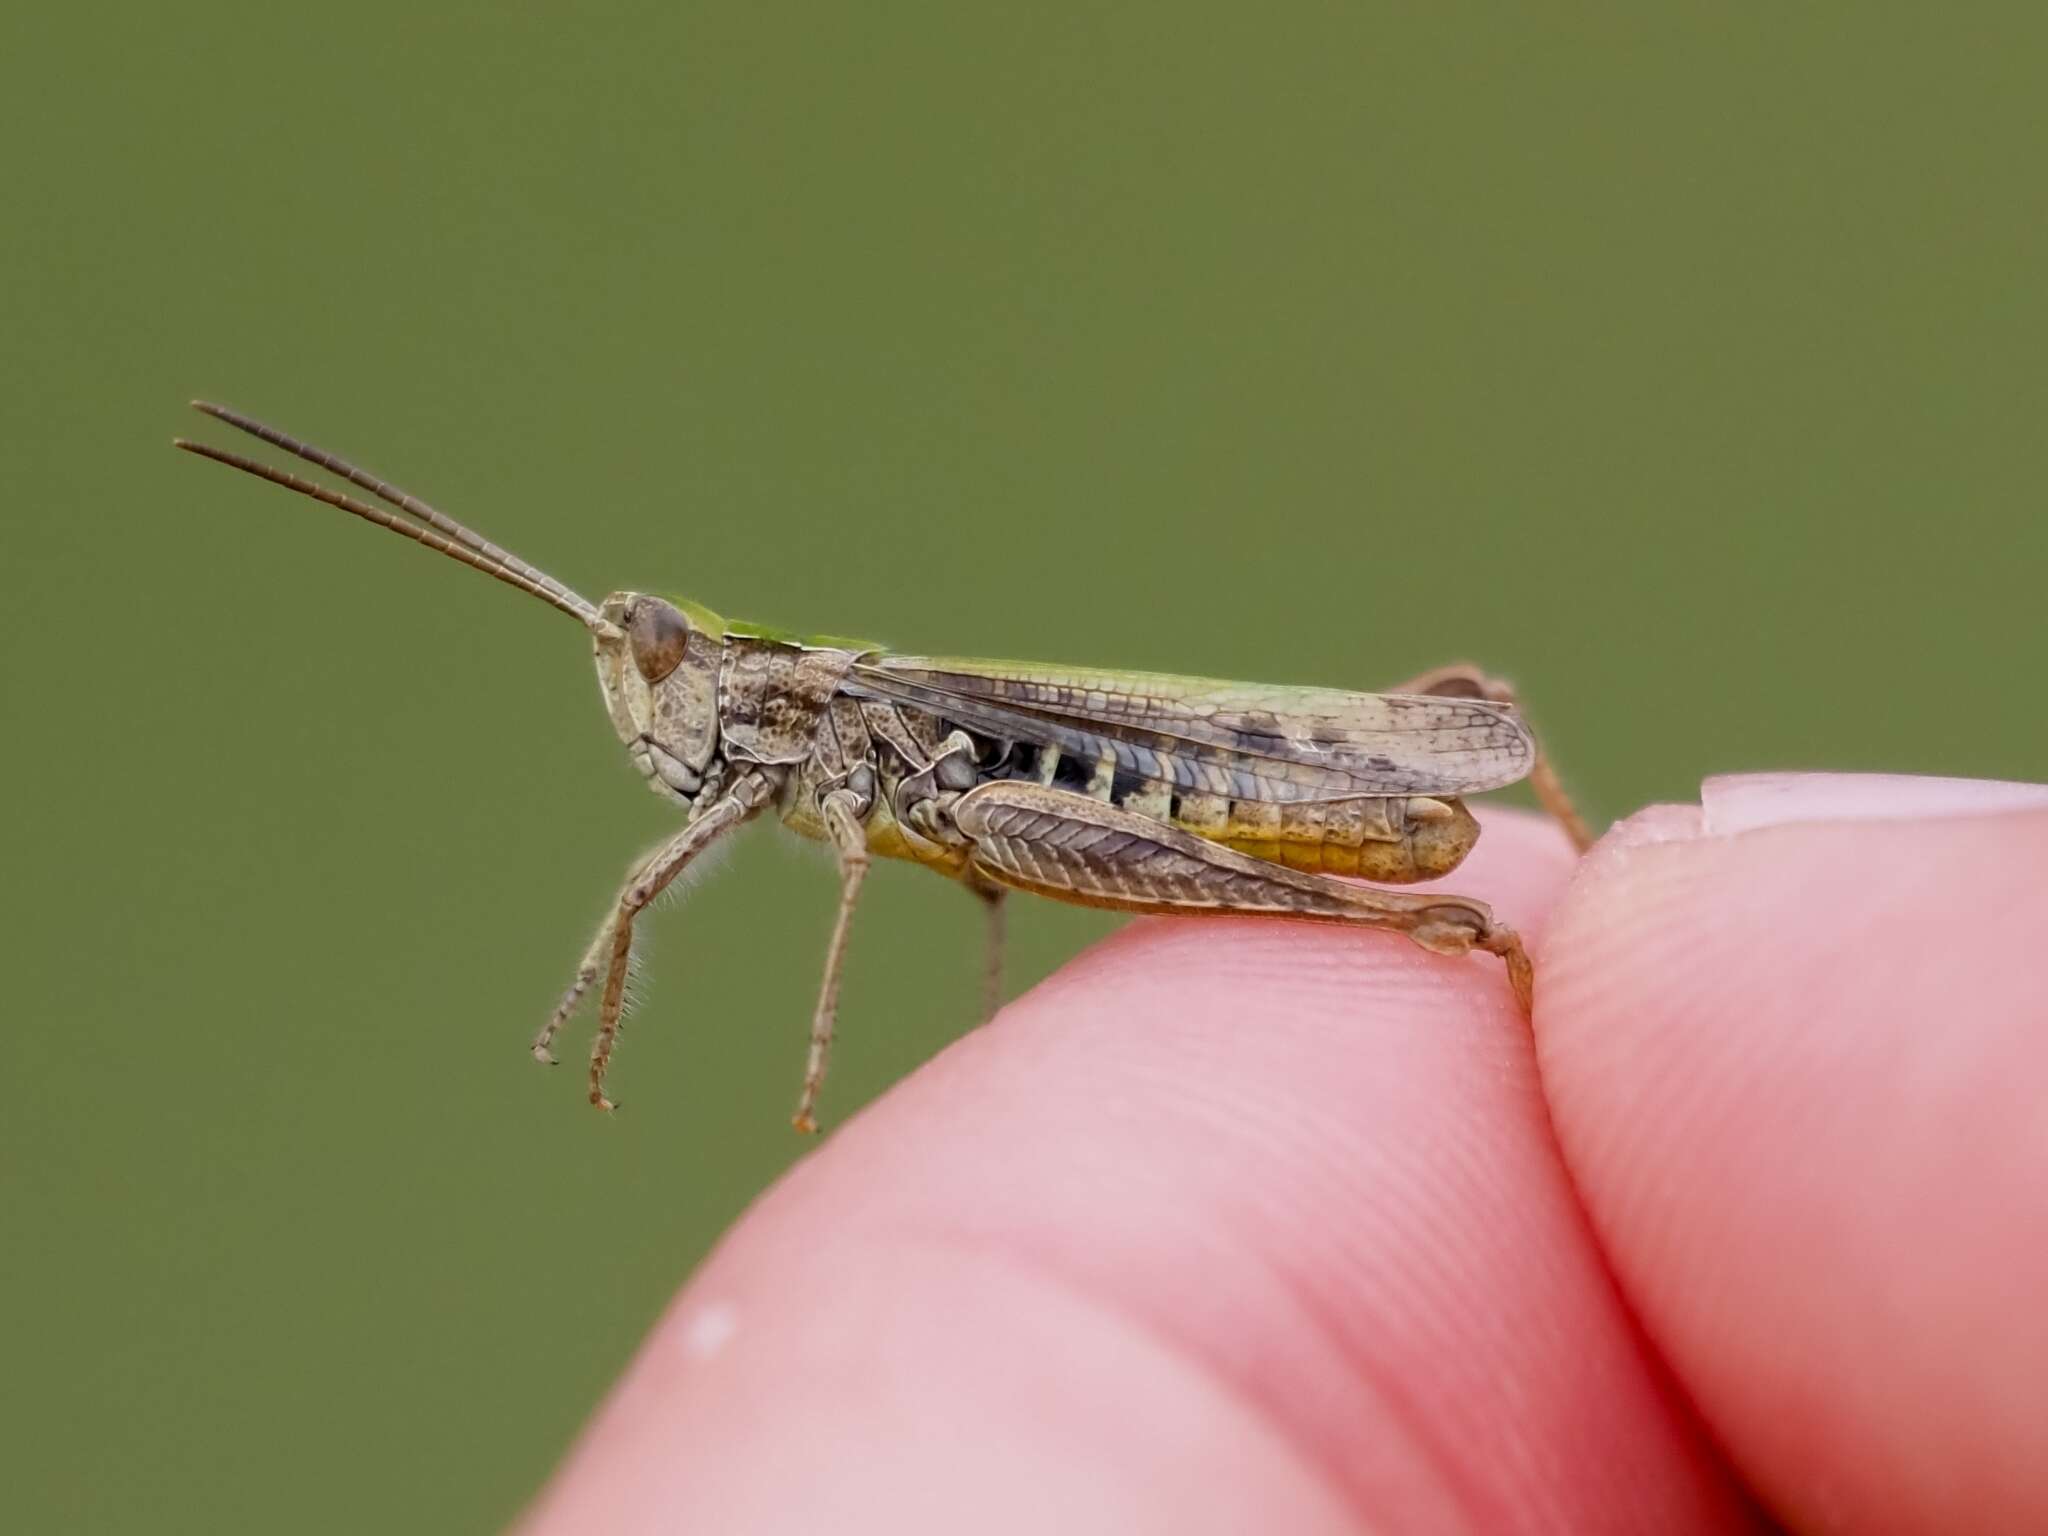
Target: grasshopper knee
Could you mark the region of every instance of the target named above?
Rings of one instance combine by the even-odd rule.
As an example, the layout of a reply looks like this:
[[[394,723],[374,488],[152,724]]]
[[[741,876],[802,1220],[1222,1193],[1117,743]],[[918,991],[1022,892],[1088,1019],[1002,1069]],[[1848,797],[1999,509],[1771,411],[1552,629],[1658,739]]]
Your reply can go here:
[[[1418,945],[1434,953],[1446,955],[1461,955],[1480,945],[1495,926],[1490,914],[1484,910],[1460,904],[1444,904],[1427,908],[1417,914],[1415,924],[1409,931],[1410,938]]]

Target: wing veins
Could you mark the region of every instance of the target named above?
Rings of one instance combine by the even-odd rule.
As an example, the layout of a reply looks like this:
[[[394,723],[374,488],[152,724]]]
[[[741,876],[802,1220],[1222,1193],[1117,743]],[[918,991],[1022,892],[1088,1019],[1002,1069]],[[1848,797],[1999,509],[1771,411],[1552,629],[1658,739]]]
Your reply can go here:
[[[1200,699],[1220,693],[1257,694],[1250,686],[1193,678],[1084,672],[1038,674],[993,663],[941,663],[922,657],[860,664],[848,682],[857,691],[921,708],[990,734],[1005,735],[1098,756],[1107,749],[1120,767],[1156,782],[1243,799],[1307,803],[1408,793],[1461,793],[1509,784],[1526,773],[1534,749],[1513,712],[1481,702],[1305,689],[1300,694],[1325,701],[1368,700],[1384,709],[1398,703],[1428,712],[1413,726],[1333,726],[1342,716],[1335,708],[1303,717],[1307,734],[1338,728],[1334,740],[1303,740],[1265,725],[1279,714],[1240,697],[1205,709]],[[1053,689],[1068,696],[1096,691],[1127,699],[1146,697],[1184,711],[1184,719],[1153,723],[1037,699],[999,698],[943,680],[947,678]],[[1226,740],[1181,733],[1174,725],[1203,727]],[[1106,685],[1121,681],[1151,691],[1135,695]],[[1428,744],[1447,735],[1472,738],[1449,747]],[[1411,759],[1401,761],[1404,737]]]

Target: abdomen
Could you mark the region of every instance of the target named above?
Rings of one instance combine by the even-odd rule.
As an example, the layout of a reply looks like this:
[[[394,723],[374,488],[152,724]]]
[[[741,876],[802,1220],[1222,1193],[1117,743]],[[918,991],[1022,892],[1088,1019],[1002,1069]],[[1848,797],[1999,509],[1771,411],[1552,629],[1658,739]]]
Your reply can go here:
[[[1478,824],[1459,800],[1423,801],[1431,809],[1422,817],[1411,815],[1409,798],[1372,798],[1283,805],[1186,795],[1169,797],[1169,818],[1176,826],[1246,854],[1304,871],[1356,877],[1384,883],[1407,883],[1447,874],[1460,863],[1478,836]]]
[[[1478,837],[1478,824],[1459,800],[1415,797],[1370,797],[1312,803],[1275,804],[1180,792],[1098,764],[1067,758],[1056,748],[1021,742],[999,745],[979,762],[980,778],[1027,780],[1087,795],[1160,820],[1243,853],[1303,871],[1357,877],[1384,883],[1406,883],[1433,878],[1455,870]]]

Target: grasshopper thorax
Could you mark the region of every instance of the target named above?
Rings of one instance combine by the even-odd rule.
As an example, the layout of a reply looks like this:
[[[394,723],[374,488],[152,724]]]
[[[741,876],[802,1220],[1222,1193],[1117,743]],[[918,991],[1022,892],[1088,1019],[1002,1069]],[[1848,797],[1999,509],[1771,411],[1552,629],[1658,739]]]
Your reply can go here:
[[[716,758],[719,740],[717,691],[724,636],[724,623],[706,610],[644,594],[623,592],[610,595],[600,607],[605,626],[593,631],[596,667],[608,714],[636,767],[658,792],[687,804],[695,800]]]

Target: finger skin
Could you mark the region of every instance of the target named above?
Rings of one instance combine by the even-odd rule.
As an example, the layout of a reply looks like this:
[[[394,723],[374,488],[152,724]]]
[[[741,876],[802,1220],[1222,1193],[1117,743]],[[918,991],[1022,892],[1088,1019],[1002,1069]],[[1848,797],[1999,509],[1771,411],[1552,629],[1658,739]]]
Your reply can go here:
[[[1543,1078],[1569,1165],[1629,1300],[1733,1461],[1778,1516],[1797,1529],[1908,1532],[2048,1529],[2048,828],[2048,812],[1768,824],[1724,815],[1719,836],[1710,806],[1647,812],[1594,850],[1551,923],[1536,1017]],[[1831,797],[1845,814],[1870,814],[1894,782],[1846,780]],[[1828,814],[1828,783],[1780,783],[1809,816]]]
[[[531,1531],[1357,1531],[1714,1531],[1746,1528],[1744,1508],[1660,1376],[1602,1266],[1559,1164],[1535,1077],[1531,1036],[1492,957],[1434,957],[1393,936],[1282,922],[1214,919],[1135,922],[945,1053],[849,1125],[753,1208],[678,1298],[531,1516]],[[1525,924],[1548,904],[1571,865],[1561,837],[1528,817],[1497,817],[1455,885]]]

